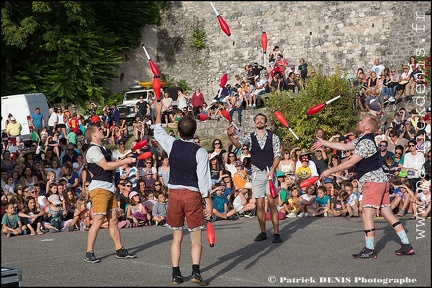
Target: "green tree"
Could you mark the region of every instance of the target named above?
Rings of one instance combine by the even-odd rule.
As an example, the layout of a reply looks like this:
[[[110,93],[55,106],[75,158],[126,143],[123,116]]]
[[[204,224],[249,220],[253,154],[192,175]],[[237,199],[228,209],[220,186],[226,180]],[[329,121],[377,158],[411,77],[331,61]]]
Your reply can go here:
[[[2,49],[1,53],[2,65],[2,95],[37,92],[44,92],[50,101],[66,103],[70,102],[78,104],[91,100],[103,103],[104,98],[110,93],[104,89],[104,85],[117,76],[116,71],[121,59],[122,52],[135,48],[140,45],[142,28],[147,24],[157,24],[160,20],[160,11],[163,7],[163,3],[152,1],[48,1],[1,1],[2,38]]]
[[[290,127],[300,139],[298,140],[294,137],[288,129],[283,126],[273,117],[276,122],[275,133],[280,137],[282,142],[291,144],[289,148],[296,146],[309,149],[310,145],[314,138],[317,128],[323,128],[327,135],[332,135],[336,132],[345,133],[355,128],[359,118],[358,112],[353,109],[353,104],[355,94],[350,85],[341,75],[339,71],[332,75],[328,76],[325,75],[319,70],[314,77],[308,80],[305,89],[300,91],[299,95],[296,95],[290,91],[284,91],[281,93],[274,93],[265,101],[265,105],[273,111],[277,110],[283,114]],[[306,114],[307,110],[317,104],[325,102],[338,95],[342,97],[330,104],[316,114],[309,116]]]

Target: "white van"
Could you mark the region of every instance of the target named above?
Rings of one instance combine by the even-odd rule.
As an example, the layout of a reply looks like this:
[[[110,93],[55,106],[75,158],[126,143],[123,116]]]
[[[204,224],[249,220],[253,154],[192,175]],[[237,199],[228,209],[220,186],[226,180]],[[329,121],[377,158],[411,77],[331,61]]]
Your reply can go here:
[[[30,126],[31,120],[31,114],[35,113],[35,108],[40,108],[41,113],[44,117],[46,126],[47,126],[49,115],[49,109],[51,106],[45,95],[42,93],[33,93],[31,94],[23,94],[4,96],[1,97],[1,114],[2,118],[1,125],[2,132],[6,130],[5,124],[8,117],[9,113],[13,115],[23,128],[21,132],[21,138],[24,140],[30,140],[33,127]]]

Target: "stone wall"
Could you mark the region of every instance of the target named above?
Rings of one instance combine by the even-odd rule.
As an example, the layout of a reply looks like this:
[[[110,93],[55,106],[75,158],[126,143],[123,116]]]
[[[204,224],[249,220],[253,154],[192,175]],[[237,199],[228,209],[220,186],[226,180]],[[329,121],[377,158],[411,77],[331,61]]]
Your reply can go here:
[[[235,74],[243,75],[245,65],[254,62],[261,64],[268,61],[268,54],[276,44],[291,65],[298,66],[300,58],[305,58],[311,69],[319,69],[331,74],[339,68],[347,74],[354,74],[359,66],[368,71],[377,56],[385,66],[397,67],[400,72],[401,65],[407,63],[410,55],[421,54],[430,50],[431,45],[430,28],[430,2],[360,1],[356,2],[348,1],[300,2],[266,1],[258,2],[216,1],[212,3],[230,27],[231,36],[227,36],[221,29],[214,11],[209,2],[171,1],[164,13],[163,22],[158,26],[149,26],[143,29],[142,42],[161,72],[175,81],[184,80],[193,89],[199,86],[208,102],[216,95],[220,79],[225,72],[229,77],[228,83],[234,83]],[[124,61],[118,71],[118,77],[107,87],[114,93],[123,93],[138,81],[151,81],[152,73],[143,49],[141,45],[132,52],[124,55]],[[201,50],[191,47],[192,31],[197,25],[206,31],[207,47]],[[225,130],[211,120],[199,124],[208,135],[223,134]],[[261,38],[263,30],[268,36],[268,46],[265,60],[262,53]],[[243,124],[248,126],[248,118],[253,117],[252,113],[245,111]],[[388,107],[392,110],[398,107]]]
[[[385,66],[399,67],[408,61],[410,55],[421,53],[421,49],[429,50],[431,45],[430,15],[425,15],[432,4],[428,1],[401,2],[389,1],[346,1],[302,2],[264,1],[259,2],[217,1],[212,3],[230,27],[231,36],[227,36],[221,29],[213,9],[208,1],[198,2],[182,1],[178,2],[172,1],[164,13],[163,22],[157,27],[152,26],[144,28],[142,41],[161,72],[176,80],[185,80],[191,88],[199,86],[208,100],[215,96],[221,76],[226,72],[229,77],[228,83],[233,83],[235,74],[243,74],[245,64],[257,62],[261,65],[264,61],[261,44],[261,35],[264,30],[268,37],[267,55],[277,44],[290,65],[298,66],[300,58],[304,57],[312,69],[320,69],[330,73],[339,67],[351,75],[360,67],[367,69],[371,67],[375,58],[379,57]],[[123,92],[137,81],[151,81],[152,75],[144,52],[141,46],[124,56],[124,63],[120,66],[117,79],[107,87],[114,93]],[[190,46],[192,31],[197,25],[206,30],[207,48],[199,50]]]

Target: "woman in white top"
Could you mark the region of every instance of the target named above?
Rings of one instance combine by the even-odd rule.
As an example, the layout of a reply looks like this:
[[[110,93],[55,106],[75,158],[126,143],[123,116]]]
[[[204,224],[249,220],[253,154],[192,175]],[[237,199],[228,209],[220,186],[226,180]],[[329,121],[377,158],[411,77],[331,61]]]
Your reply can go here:
[[[169,117],[170,117],[172,122],[174,122],[173,115],[173,109],[172,104],[173,106],[173,101],[171,97],[169,97],[169,93],[165,91],[164,96],[164,97],[161,102],[162,102],[162,110],[161,108],[162,115],[164,115],[165,122],[165,126],[167,126],[169,122]]]
[[[402,169],[407,171],[408,177],[410,179],[411,187],[416,190],[417,184],[421,178],[421,170],[426,159],[423,153],[419,152],[417,149],[417,141],[413,139],[408,141],[408,146],[407,144],[408,151],[405,153],[404,158],[403,168]]]
[[[290,177],[291,179],[295,179],[295,170],[296,164],[290,155],[290,151],[288,150],[284,150],[282,154],[283,158],[280,161],[278,166],[278,170],[283,172],[284,173],[286,177]]]
[[[177,97],[178,105],[178,109],[182,110],[184,108],[188,106],[187,103],[188,102],[190,97],[184,94],[182,88],[179,88],[178,91],[178,99]]]
[[[57,110],[58,121],[57,123],[56,130],[62,133],[63,135],[61,136],[66,137],[67,135],[66,126],[65,115],[63,112],[61,107],[58,107]]]

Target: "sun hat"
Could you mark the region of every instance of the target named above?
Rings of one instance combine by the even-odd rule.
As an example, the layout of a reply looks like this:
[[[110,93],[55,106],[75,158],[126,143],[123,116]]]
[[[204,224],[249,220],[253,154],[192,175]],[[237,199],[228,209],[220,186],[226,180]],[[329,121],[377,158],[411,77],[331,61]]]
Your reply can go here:
[[[55,194],[53,194],[48,197],[48,201],[55,205],[59,205],[63,203],[60,200],[60,199],[59,195]]]
[[[243,166],[243,162],[239,160],[238,159],[235,163],[235,166]]]
[[[131,191],[129,194],[129,199],[132,199],[135,195],[139,195],[138,192],[134,191]]]
[[[281,171],[277,171],[277,177],[285,177],[285,174]]]
[[[407,176],[407,171],[405,170],[401,170],[398,175],[398,176],[402,178],[406,178]]]

